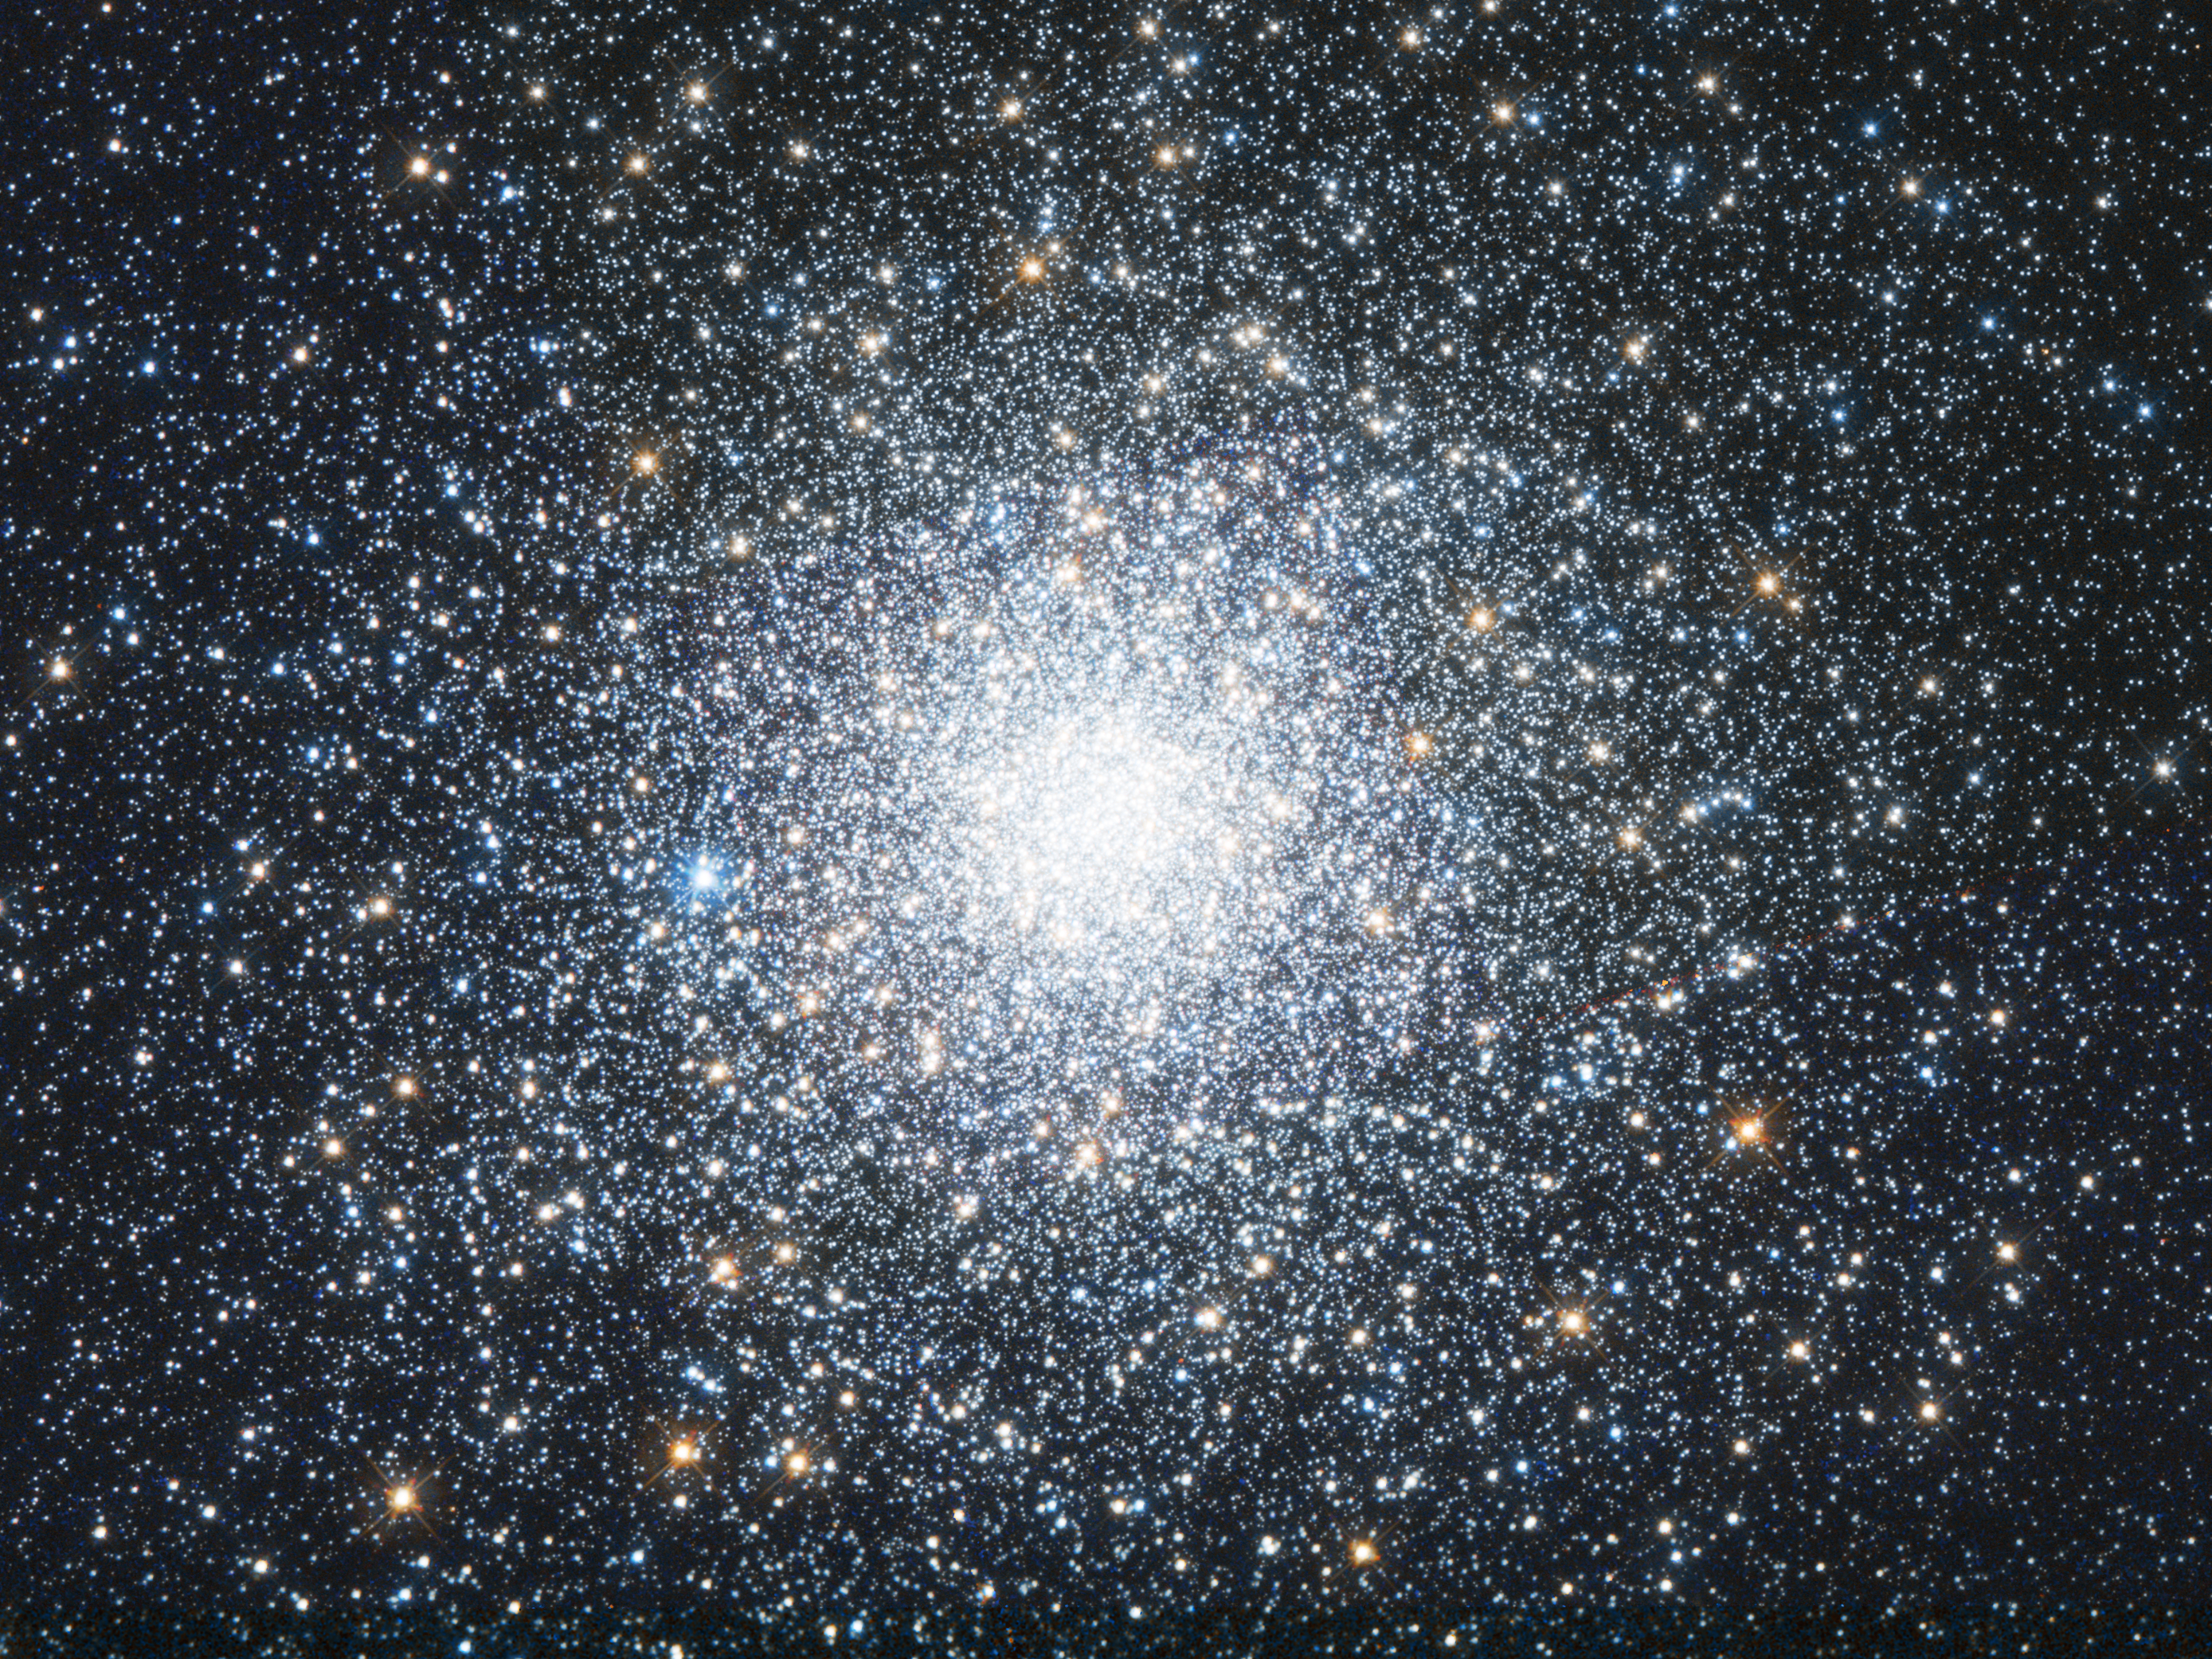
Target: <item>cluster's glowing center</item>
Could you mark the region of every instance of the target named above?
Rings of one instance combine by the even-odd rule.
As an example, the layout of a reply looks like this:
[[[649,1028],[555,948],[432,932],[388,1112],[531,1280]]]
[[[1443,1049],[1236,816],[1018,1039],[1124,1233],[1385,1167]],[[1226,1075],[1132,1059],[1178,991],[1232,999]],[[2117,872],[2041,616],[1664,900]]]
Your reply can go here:
[[[983,764],[973,788],[975,875],[998,921],[1049,946],[1122,955],[1130,948],[1168,950],[1220,911],[1222,885],[1231,875],[1239,842],[1231,822],[1230,783],[1198,747],[1176,740],[1118,711],[1060,718]]]

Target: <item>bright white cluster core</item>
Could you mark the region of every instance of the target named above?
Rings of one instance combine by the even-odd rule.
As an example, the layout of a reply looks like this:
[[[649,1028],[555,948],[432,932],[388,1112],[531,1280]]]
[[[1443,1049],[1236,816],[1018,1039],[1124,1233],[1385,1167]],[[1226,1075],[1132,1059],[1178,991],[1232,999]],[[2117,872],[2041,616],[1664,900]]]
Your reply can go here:
[[[1094,720],[1078,715],[1057,721],[1027,750],[977,779],[974,845],[988,896],[1008,906],[1016,928],[1067,951],[1111,946],[1126,938],[1172,936],[1179,926],[1177,899],[1211,884],[1237,853],[1237,839],[1221,817],[1221,782],[1194,752],[1141,730],[1110,712]],[[1202,917],[1218,915],[1220,897],[1210,894],[1200,904]]]
[[[1170,1066],[1284,1091],[1310,1091],[1333,1052],[1310,1034],[1346,1018],[1432,1024],[1422,962],[1441,963],[1451,1000],[1473,981],[1455,947],[1425,958],[1409,949],[1414,931],[1455,888],[1451,816],[1408,752],[1359,569],[1336,550],[1326,515],[1292,470],[1256,453],[1232,468],[1196,465],[1064,502],[1008,495],[946,525],[915,526],[848,586],[807,571],[750,568],[703,636],[715,659],[692,718],[663,728],[674,741],[711,744],[714,795],[682,809],[711,836],[717,886],[688,885],[697,978],[718,986],[714,1008],[681,1007],[684,1019],[759,1030],[820,1086],[858,1061],[867,1089],[915,1079],[900,1108],[1003,1111],[1085,1078],[1113,1088]],[[752,670],[753,640],[773,632],[794,666],[773,677]]]
[[[1079,685],[1001,742],[979,745],[963,757],[963,810],[954,840],[970,891],[972,922],[1030,954],[1069,992],[1085,988],[1112,1000],[1172,999],[1225,957],[1237,957],[1273,927],[1281,893],[1274,866],[1291,808],[1289,793],[1262,775],[1252,724],[1260,716],[1257,696],[1223,696],[1181,714],[1152,702],[1113,701]]]

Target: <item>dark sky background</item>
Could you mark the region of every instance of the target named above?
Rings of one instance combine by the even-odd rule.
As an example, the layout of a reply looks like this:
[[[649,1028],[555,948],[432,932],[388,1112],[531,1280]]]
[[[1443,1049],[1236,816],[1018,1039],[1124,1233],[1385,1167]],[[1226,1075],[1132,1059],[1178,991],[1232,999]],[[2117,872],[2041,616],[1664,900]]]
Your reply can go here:
[[[1133,1622],[1193,1612],[1423,1616],[1442,1607],[1838,1610],[2204,1595],[2208,1120],[2204,351],[2212,321],[2204,27],[2182,7],[1604,5],[978,8],[155,11],[42,6],[7,39],[0,448],[0,1353],[9,1583],[26,1602],[313,1620],[356,1604],[477,1622],[622,1607],[708,1622],[767,1609],[794,1632],[899,1616]]]

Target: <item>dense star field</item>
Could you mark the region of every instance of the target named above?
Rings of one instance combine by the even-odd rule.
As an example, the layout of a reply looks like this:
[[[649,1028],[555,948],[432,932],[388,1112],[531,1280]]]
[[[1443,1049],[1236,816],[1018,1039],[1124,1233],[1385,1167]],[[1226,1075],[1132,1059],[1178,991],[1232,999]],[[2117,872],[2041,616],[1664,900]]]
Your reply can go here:
[[[1419,1613],[1406,1644],[1457,1643],[1456,1609],[1895,1608],[2205,1594],[2208,1126],[2204,386],[2212,328],[2206,29],[2185,7],[1671,3],[612,9],[513,5],[160,17],[119,2],[40,15],[9,46],[25,117],[7,132],[6,712],[0,719],[0,966],[6,973],[6,1547],[30,1596],[254,1619],[381,1607],[498,1623],[605,1607],[750,1620],[849,1645],[914,1617],[1170,1622],[1193,1610]]]

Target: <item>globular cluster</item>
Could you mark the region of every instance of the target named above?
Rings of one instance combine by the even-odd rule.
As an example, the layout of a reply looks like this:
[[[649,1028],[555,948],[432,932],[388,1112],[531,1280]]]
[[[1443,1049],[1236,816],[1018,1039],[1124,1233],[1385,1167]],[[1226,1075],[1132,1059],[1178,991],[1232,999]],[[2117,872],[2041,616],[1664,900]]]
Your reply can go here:
[[[2202,1594],[2207,1090],[2203,394],[2212,287],[2199,223],[2203,27],[2183,8],[1573,3],[990,7],[471,7],[206,16],[204,38],[113,5],[31,27],[32,118],[8,139],[8,649],[0,951],[9,977],[10,1545],[38,1593],[261,1620],[404,1608],[476,1623],[647,1608],[851,1645],[999,1616],[1146,1632],[1195,1613],[1419,1613],[1392,1642],[1477,1645],[1482,1619],[1716,1607],[1879,1608]]]

